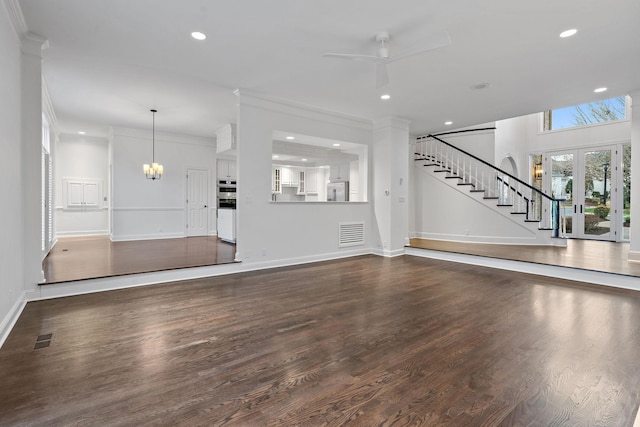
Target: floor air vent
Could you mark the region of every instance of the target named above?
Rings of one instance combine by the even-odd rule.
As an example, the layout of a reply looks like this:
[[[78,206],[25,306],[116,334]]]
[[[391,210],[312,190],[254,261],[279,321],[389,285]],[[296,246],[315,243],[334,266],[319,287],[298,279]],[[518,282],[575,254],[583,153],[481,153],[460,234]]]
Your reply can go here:
[[[342,223],[339,223],[339,247],[346,247],[363,245],[365,244],[364,237],[364,222],[346,222]]]

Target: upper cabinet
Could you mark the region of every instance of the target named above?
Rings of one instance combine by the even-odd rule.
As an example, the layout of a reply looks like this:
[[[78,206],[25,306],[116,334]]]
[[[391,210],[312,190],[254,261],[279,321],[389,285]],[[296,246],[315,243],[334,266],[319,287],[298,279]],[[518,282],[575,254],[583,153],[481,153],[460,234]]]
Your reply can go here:
[[[294,167],[285,167],[281,167],[282,173],[282,185],[290,187],[297,187],[299,184],[299,175],[298,173],[299,169]]]
[[[275,193],[281,193],[282,191],[281,187],[282,185],[282,168],[279,166],[272,166],[272,187],[271,185],[272,194]]]
[[[83,179],[63,178],[63,198],[65,201],[65,208],[101,208],[101,181],[90,179]]]
[[[222,159],[217,159],[217,176],[218,180],[233,180],[233,181],[237,180],[236,165],[236,161],[232,160]]]
[[[217,153],[220,153],[236,149],[235,126],[232,124],[227,124],[221,128],[216,131],[216,149]]]
[[[349,163],[341,163],[337,164],[332,164],[330,167],[330,181],[349,181],[350,177],[350,168]]]

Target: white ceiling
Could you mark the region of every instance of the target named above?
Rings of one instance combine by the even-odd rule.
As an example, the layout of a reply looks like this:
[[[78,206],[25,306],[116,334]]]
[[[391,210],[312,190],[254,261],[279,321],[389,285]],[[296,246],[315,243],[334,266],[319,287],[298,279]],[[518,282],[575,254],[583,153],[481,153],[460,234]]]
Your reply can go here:
[[[82,129],[91,134],[104,134],[109,126],[143,128],[151,126],[151,108],[157,108],[156,130],[211,137],[226,122],[235,122],[235,88],[239,88],[370,119],[392,115],[410,119],[412,134],[441,131],[445,121],[451,120],[456,128],[625,94],[640,89],[640,2],[636,0],[539,0],[535,1],[489,0],[436,1],[432,0],[243,0],[223,1],[201,0],[19,0],[29,30],[48,38],[50,46],[44,53],[43,70],[62,132],[74,133]],[[381,30],[390,31],[390,54],[419,46],[419,41],[435,31],[447,30],[453,45],[388,64],[390,84],[382,90],[376,89],[374,64],[321,57],[324,52],[375,53],[374,35]],[[577,27],[578,34],[565,40],[558,37],[560,31]],[[203,42],[194,41],[189,34],[197,29],[209,37]],[[471,90],[472,85],[490,83],[486,90]],[[603,94],[594,94],[593,89],[604,86],[610,89]],[[393,96],[388,102],[378,99],[383,91]]]

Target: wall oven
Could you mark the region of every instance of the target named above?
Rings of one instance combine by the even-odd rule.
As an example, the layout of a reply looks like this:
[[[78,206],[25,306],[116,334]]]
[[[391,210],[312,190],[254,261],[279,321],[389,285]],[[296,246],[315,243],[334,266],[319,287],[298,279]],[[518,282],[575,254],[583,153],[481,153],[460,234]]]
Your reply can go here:
[[[218,183],[217,195],[218,201],[218,208],[227,209],[236,209],[236,181],[224,180],[219,180]]]

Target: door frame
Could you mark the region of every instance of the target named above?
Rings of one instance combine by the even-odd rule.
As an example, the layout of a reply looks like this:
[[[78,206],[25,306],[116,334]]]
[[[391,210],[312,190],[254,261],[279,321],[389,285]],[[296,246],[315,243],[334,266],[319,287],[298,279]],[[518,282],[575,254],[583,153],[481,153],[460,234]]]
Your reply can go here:
[[[210,172],[208,169],[200,168],[186,168],[185,177],[185,233],[185,237],[208,236],[210,232],[211,217],[210,219],[211,206],[210,201],[211,197],[210,192]],[[206,178],[202,181],[206,187],[204,190],[206,199],[204,202],[204,213],[205,223],[203,232],[193,233],[193,232],[189,225],[190,204],[194,203],[189,201],[190,178],[189,178],[192,171],[196,171],[199,173],[203,172]]]
[[[543,153],[543,161],[544,177],[543,188],[551,195],[552,178],[548,173],[551,169],[551,156],[565,154],[573,154],[572,199],[573,213],[571,213],[572,221],[572,232],[565,234],[566,237],[582,239],[612,241],[623,241],[622,229],[623,215],[622,203],[623,199],[621,190],[622,186],[623,147],[625,143],[606,144],[560,150],[548,151]],[[603,151],[611,149],[610,166],[611,179],[608,188],[610,212],[610,231],[608,235],[604,236],[593,234],[584,233],[585,217],[585,193],[584,189],[585,177],[585,163],[584,158],[586,153],[596,151]]]

